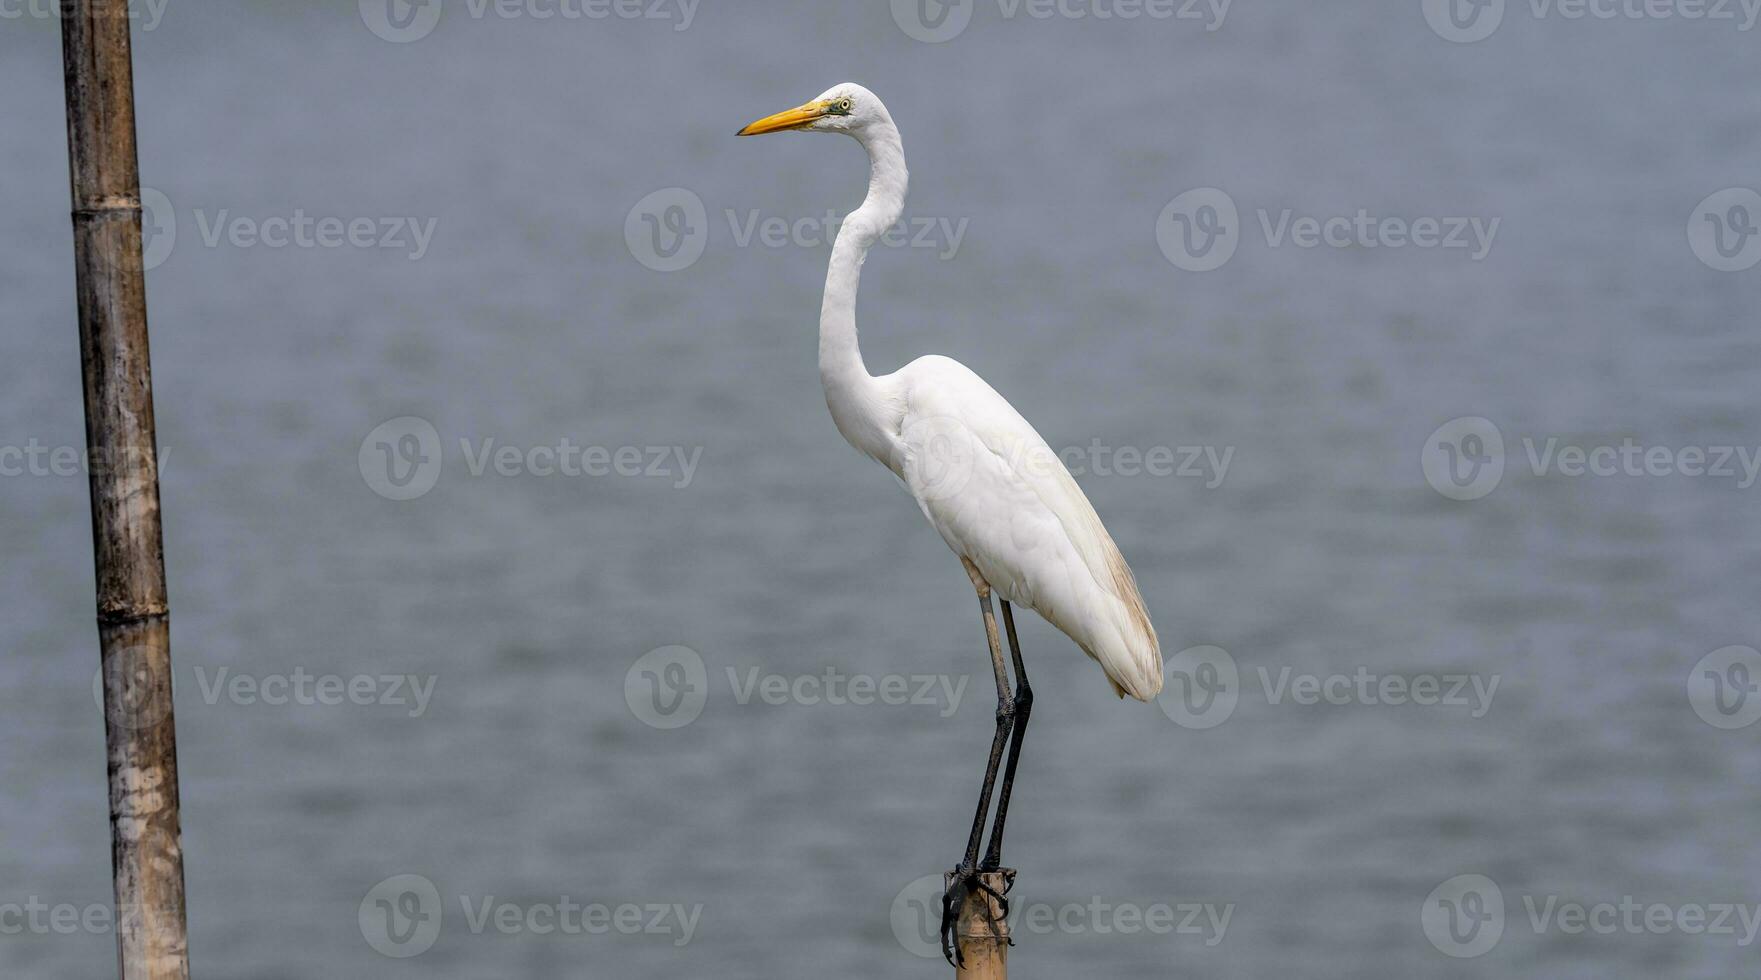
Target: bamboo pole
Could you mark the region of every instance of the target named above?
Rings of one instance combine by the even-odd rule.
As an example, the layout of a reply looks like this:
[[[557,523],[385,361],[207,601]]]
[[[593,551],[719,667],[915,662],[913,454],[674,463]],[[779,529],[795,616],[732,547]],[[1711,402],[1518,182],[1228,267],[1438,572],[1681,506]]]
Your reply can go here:
[[[122,980],[188,980],[187,941],[167,603],[159,506],[156,441],[149,362],[128,0],[60,0],[67,107],[79,315],[106,730],[119,970]]]
[[[958,914],[955,933],[959,953],[956,980],[1007,980],[1007,961],[1010,942],[1010,927],[997,896],[1006,896],[1013,884],[1016,873],[1013,868],[981,873],[978,877],[994,894],[979,888],[969,888]]]

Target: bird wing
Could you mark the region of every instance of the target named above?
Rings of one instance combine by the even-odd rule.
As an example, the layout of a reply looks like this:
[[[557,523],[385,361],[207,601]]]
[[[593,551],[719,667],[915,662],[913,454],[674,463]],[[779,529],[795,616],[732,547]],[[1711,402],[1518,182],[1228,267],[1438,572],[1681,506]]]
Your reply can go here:
[[[892,377],[902,410],[896,470],[932,524],[955,551],[972,561],[1004,598],[1033,609],[1064,632],[1103,667],[1116,692],[1149,701],[1162,689],[1162,667],[1157,638],[1131,571],[1096,512],[1064,464],[1026,420],[977,374],[952,359],[933,355],[912,362]]]

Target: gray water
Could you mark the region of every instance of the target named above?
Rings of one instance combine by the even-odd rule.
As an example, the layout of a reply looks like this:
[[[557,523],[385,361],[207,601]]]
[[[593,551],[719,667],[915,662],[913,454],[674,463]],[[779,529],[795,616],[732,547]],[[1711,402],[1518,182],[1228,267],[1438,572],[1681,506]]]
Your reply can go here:
[[[1572,932],[1545,909],[1633,901],[1669,910],[1761,902],[1757,731],[1703,722],[1689,694],[1709,652],[1761,643],[1759,489],[1742,477],[1534,472],[1526,446],[1756,447],[1761,270],[1716,271],[1685,234],[1712,192],[1761,183],[1761,34],[1732,21],[1539,18],[1515,0],[1490,38],[1452,44],[1411,3],[1234,3],[1225,20],[1042,18],[987,0],[949,43],[914,41],[884,3],[711,3],[661,19],[474,18],[461,0],[418,42],[381,41],[352,2],[169,2],[135,47],[144,181],[172,202],[176,247],[150,275],[194,973],[215,978],[935,976],[947,970],[915,944],[916,880],[958,860],[992,723],[991,677],[961,568],[886,474],[842,445],[823,409],[812,338],[827,250],[813,233],[775,247],[743,236],[748,220],[816,218],[859,201],[865,161],[847,140],[732,137],[739,125],[853,78],[880,92],[901,124],[914,177],[909,214],[965,231],[871,257],[859,313],[872,369],[944,352],[983,373],[1058,447],[1210,447],[1228,470],[1080,477],[1135,569],[1167,653],[1215,645],[1239,668],[1235,712],[1206,730],[1179,723],[1188,672],[1173,669],[1163,706],[1116,702],[1093,664],[1037,617],[1020,624],[1038,698],[1008,838],[1018,906],[1055,922],[1017,925],[1016,977],[1732,977],[1754,972],[1754,937],[1632,927]],[[26,905],[100,910],[111,898],[85,480],[38,467],[0,480],[0,975],[112,977],[110,930],[31,925]],[[0,447],[83,446],[57,28],[30,13],[0,20],[4,239],[0,243]],[[1491,249],[1299,247],[1260,229],[1281,215],[1498,219]],[[1273,703],[1260,672],[1497,682],[1487,704]],[[471,472],[484,439],[506,447],[678,447],[697,464],[642,476]],[[1216,272],[1177,269],[1157,244],[1158,215],[1178,193],[1223,189],[1240,208],[1238,253]],[[1489,418],[1507,443],[1503,481],[1476,501],[1446,497],[1421,469],[1433,430],[1458,417]],[[295,216],[433,221],[429,247],[270,247],[211,228]],[[371,489],[374,427],[407,415],[431,422],[445,455],[431,491],[400,502]],[[1449,957],[1422,925],[1459,874],[1491,877],[1504,901],[1503,936],[1480,956]],[[645,267],[640,199],[671,187],[701,198],[709,234],[701,259],[677,273]],[[700,654],[701,717],[665,731],[645,723],[643,653],[672,645]],[[439,930],[388,958],[374,948],[376,885],[401,874],[427,879],[440,905],[401,905]],[[694,926],[534,933],[564,896],[581,905],[701,907]],[[282,703],[216,686],[241,675],[254,683],[329,675],[404,704]],[[895,704],[825,704],[805,682],[828,671],[959,690]],[[1160,907],[1177,928],[1113,930],[1115,911]],[[752,671],[796,686],[776,703],[740,694]],[[1229,916],[1226,929],[1180,928],[1191,905]],[[526,925],[472,925],[485,901]],[[423,706],[381,674],[434,684]]]

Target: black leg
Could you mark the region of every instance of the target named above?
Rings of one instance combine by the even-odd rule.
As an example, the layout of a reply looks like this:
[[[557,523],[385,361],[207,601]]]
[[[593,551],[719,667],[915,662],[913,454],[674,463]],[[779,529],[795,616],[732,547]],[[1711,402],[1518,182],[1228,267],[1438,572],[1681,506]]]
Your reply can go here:
[[[1005,600],[1001,602],[1004,625],[1009,644],[1016,680],[1012,737],[997,804],[996,816],[982,869],[994,870],[1000,867],[1002,842],[1010,799],[1020,755],[1022,743],[1031,713],[1033,694],[1027,678],[1017,636],[1010,603]]]
[[[995,620],[989,595],[980,596],[980,603],[991,654],[998,692],[998,705],[996,715],[996,726],[981,793],[963,862],[966,867],[976,867],[985,823],[998,771],[1002,763],[1004,751],[1013,726],[1014,706],[1009,690],[1008,671],[1003,659]]]
[[[990,588],[968,562],[967,568],[977,588],[998,694],[995,732],[979,801],[963,862],[952,874],[952,881],[943,898],[942,937],[944,953],[950,963],[958,966],[958,947],[953,935],[960,907],[969,891],[976,889],[991,890],[977,877],[979,852],[989,806],[1015,717],[1015,702],[1010,693],[1008,671],[1003,658],[998,630],[990,598]],[[1001,896],[996,896],[1003,911],[1007,915],[1007,903]]]

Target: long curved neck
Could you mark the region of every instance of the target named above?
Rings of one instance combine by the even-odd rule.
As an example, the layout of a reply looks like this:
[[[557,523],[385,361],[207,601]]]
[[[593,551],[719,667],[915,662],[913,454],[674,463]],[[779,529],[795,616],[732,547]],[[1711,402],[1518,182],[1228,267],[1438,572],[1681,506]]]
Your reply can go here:
[[[857,136],[870,156],[871,174],[868,192],[863,204],[844,219],[832,249],[820,318],[819,364],[828,404],[840,432],[859,449],[878,455],[869,428],[878,424],[884,398],[875,379],[868,373],[861,356],[855,318],[855,308],[861,268],[870,249],[901,217],[908,188],[908,173],[899,132],[890,120],[881,120]]]

